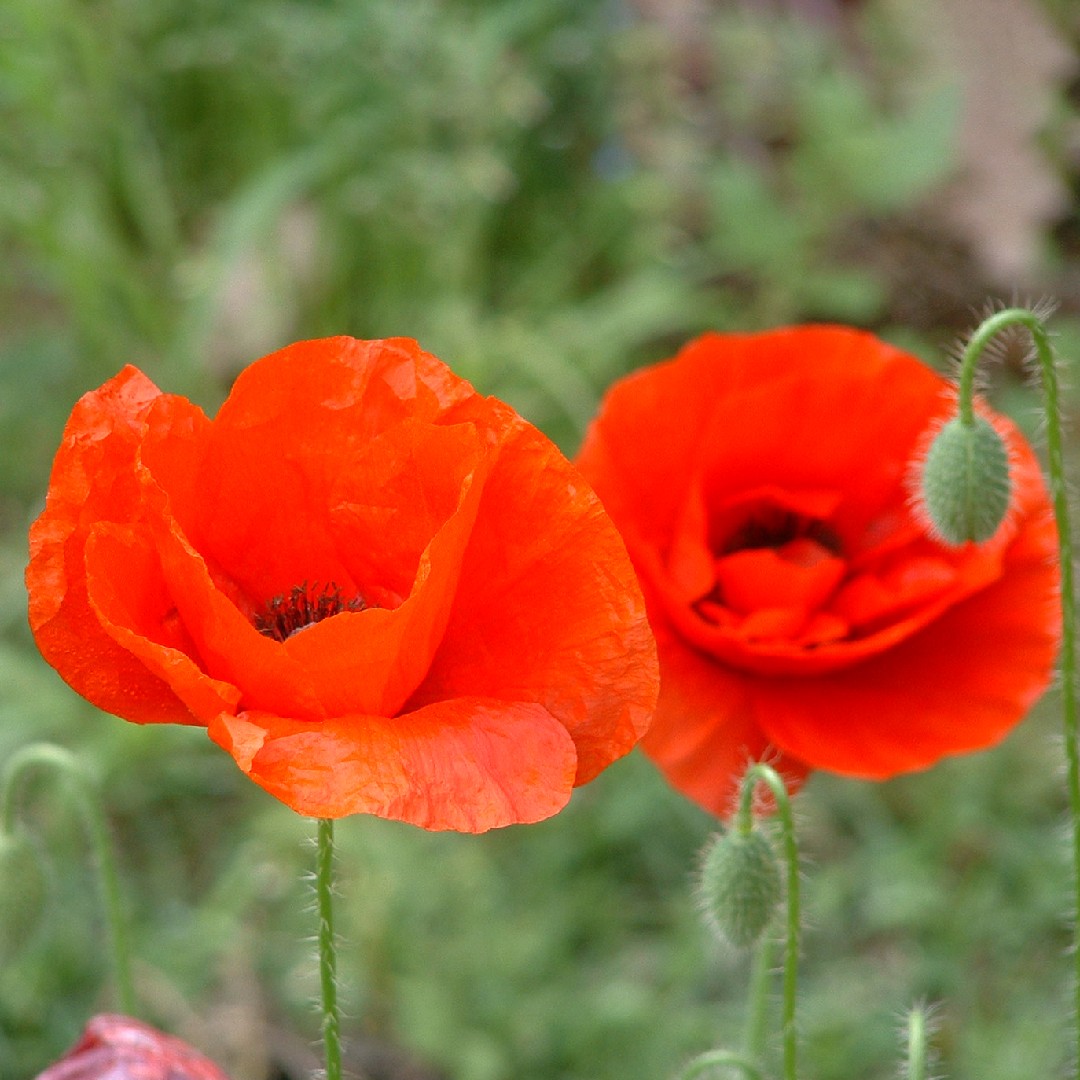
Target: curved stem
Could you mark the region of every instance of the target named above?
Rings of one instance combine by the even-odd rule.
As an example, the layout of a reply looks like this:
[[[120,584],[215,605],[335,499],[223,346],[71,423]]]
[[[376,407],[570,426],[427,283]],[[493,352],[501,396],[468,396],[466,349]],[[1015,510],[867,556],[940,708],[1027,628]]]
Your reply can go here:
[[[783,1080],[797,1080],[796,1060],[797,1056],[796,1000],[799,945],[800,901],[798,849],[789,795],[781,777],[770,765],[759,762],[750,766],[742,781],[739,804],[734,825],[746,834],[752,826],[752,798],[754,785],[759,781],[766,784],[774,798],[781,826],[787,874],[786,889],[786,906],[787,910],[782,1002]]]
[[[8,759],[0,785],[0,833],[12,833],[16,819],[16,790],[21,777],[35,767],[51,768],[58,773],[73,796],[88,834],[97,871],[103,909],[110,933],[113,969],[119,1008],[125,1014],[134,1016],[136,1011],[131,965],[131,952],[116,862],[107,823],[96,788],[88,775],[75,756],[63,748],[47,743],[35,743],[21,748]]]
[[[1062,638],[1061,642],[1060,677],[1063,700],[1064,734],[1072,828],[1073,882],[1073,963],[1076,1060],[1080,1062],[1080,746],[1078,742],[1078,715],[1076,649],[1076,615],[1071,530],[1063,458],[1063,444],[1057,372],[1049,336],[1039,317],[1031,310],[1010,307],[985,319],[968,343],[962,356],[959,389],[960,420],[970,423],[973,409],[973,385],[975,366],[989,341],[1003,330],[1016,326],[1024,327],[1031,334],[1041,372],[1047,423],[1046,434],[1049,483],[1057,530],[1061,588],[1060,593]]]
[[[318,917],[318,945],[322,999],[322,1031],[326,1067],[325,1080],[341,1080],[340,1018],[337,1000],[337,971],[333,911],[333,821],[329,819],[318,819],[315,885]]]
[[[738,1070],[750,1080],[763,1080],[764,1075],[755,1062],[733,1052],[722,1050],[712,1050],[704,1053],[693,1059],[677,1076],[676,1080],[691,1080],[713,1069],[726,1068]]]

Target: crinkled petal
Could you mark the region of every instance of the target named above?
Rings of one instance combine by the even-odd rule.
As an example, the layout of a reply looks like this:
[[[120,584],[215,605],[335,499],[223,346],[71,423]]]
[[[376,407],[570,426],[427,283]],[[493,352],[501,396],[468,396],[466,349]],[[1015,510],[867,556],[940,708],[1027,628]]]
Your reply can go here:
[[[912,358],[871,335],[841,327],[808,326],[751,335],[705,335],[686,346],[676,358],[631,375],[610,388],[577,458],[613,517],[648,543],[666,544],[674,532],[691,484],[700,479],[708,505],[717,506],[738,493],[779,483],[789,491],[830,489],[843,479],[845,505],[836,522],[846,536],[856,536],[904,491],[908,454],[929,420],[948,411],[946,384],[929,369],[913,363]],[[852,418],[873,416],[873,423],[852,423]]]
[[[538,701],[566,727],[578,749],[578,783],[584,783],[634,745],[649,723],[657,691],[656,649],[647,623],[642,595],[619,536],[589,485],[548,440],[505,410],[509,433],[488,482],[464,562],[453,612],[428,676],[414,699],[414,704],[465,695]]]
[[[349,489],[355,498],[370,491],[367,503],[338,503],[334,526],[337,540],[358,564],[364,560],[364,549],[381,541],[374,522],[386,501],[403,514],[409,513],[407,495],[417,496],[412,516],[438,531],[418,555],[402,552],[402,542],[419,543],[414,522],[413,535],[391,539],[386,544],[412,566],[412,592],[399,606],[342,613],[305,628],[280,643],[258,632],[251,619],[235,602],[235,584],[196,551],[172,514],[168,499],[148,471],[144,475],[147,499],[165,578],[196,648],[211,675],[241,689],[244,707],[312,719],[355,712],[394,716],[425,675],[450,613],[460,565],[480,502],[486,466],[479,435],[470,424],[440,428],[395,430],[397,438],[376,438],[375,464],[357,472],[368,483]],[[416,482],[437,467],[452,481],[452,497]],[[408,471],[408,480],[398,480],[400,468]],[[408,484],[404,492],[395,489],[395,483]],[[324,529],[329,527],[329,515],[324,512]]]
[[[382,563],[386,551],[398,554],[397,567],[412,567],[411,593],[394,610],[371,609],[328,619],[290,637],[283,650],[309,674],[316,693],[328,715],[370,712],[385,716],[396,715],[425,676],[441,640],[453,606],[462,561],[482,497],[487,464],[480,455],[475,432],[469,425],[455,425],[412,435],[395,458],[394,476],[367,485],[370,494],[363,505],[347,504],[341,507],[335,523],[342,548],[352,565]],[[452,509],[427,498],[416,482],[436,466],[455,479]],[[411,549],[434,529],[438,530],[421,550],[418,566]],[[380,531],[376,526],[385,507],[391,510]],[[393,490],[393,481],[399,479],[405,491]]]
[[[46,506],[30,530],[30,559],[26,573],[31,627],[43,656],[77,692],[102,709],[134,722],[191,722],[188,710],[167,683],[147,668],[140,658],[106,632],[87,597],[85,549],[90,530],[97,522],[131,523],[140,513],[141,497],[134,466],[147,412],[160,393],[138,369],[127,367],[97,390],[84,395],[72,412],[53,466]]]
[[[982,749],[997,743],[1021,720],[1048,685],[1058,648],[1058,573],[1052,559],[1055,535],[1051,519],[1045,514],[1031,521],[1013,543],[1001,579],[946,611],[924,629],[884,653],[836,674],[815,679],[759,680],[754,683],[755,712],[764,731],[782,750],[819,768],[876,780],[930,765],[942,757]]]
[[[329,523],[337,503],[356,497],[348,469],[365,464],[364,450],[378,437],[404,421],[430,425],[450,406],[476,392],[407,338],[374,343],[336,338],[295,344],[245,368],[215,419],[198,480],[199,503],[196,521],[183,523],[197,550],[221,567],[249,596],[270,598],[305,582],[335,583],[346,590],[360,590],[366,582],[353,580],[350,563]]]
[[[657,633],[661,664],[661,692],[653,723],[641,741],[642,749],[654,761],[675,788],[712,813],[727,817],[734,809],[740,780],[750,762],[766,761],[780,772],[791,792],[800,784],[808,769],[796,759],[782,755],[757,723],[754,701],[747,678],[712,661],[684,645],[681,640],[661,629]]]
[[[539,821],[559,811],[569,799],[577,766],[574,745],[562,724],[536,702],[511,702],[480,698],[461,698],[431,704],[396,718],[356,715],[315,723],[293,720],[258,712],[223,714],[208,726],[211,737],[234,757],[242,769],[257,783],[298,812],[311,816],[336,818],[355,813],[367,813],[411,823],[429,829],[479,832],[511,824]]]
[[[178,1038],[163,1033],[129,1017],[117,1014],[99,1014],[88,1022],[78,1042],[65,1056],[38,1075],[37,1080],[228,1080],[224,1072],[208,1059]]]
[[[166,495],[158,488],[148,473],[144,473],[144,496],[151,511],[148,516],[167,589],[209,675],[239,688],[245,708],[268,708],[306,718],[321,719],[326,715],[309,672],[285,652],[283,645],[260,633],[237,605],[226,582],[213,573],[203,556],[195,550],[171,513]],[[212,718],[204,714],[200,718],[205,724]]]
[[[235,710],[241,695],[234,686],[212,679],[203,672],[192,658],[195,651],[168,594],[153,541],[140,531],[110,523],[100,523],[91,529],[86,548],[86,575],[89,603],[103,629],[111,638],[169,686],[192,714],[185,719],[191,723],[224,710]]]

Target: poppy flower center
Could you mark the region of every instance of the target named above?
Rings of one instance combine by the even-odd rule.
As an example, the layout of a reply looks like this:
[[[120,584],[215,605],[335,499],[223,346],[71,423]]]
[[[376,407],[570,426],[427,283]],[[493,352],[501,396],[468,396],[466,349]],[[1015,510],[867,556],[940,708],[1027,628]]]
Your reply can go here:
[[[294,586],[288,593],[273,597],[253,619],[254,626],[262,634],[282,643],[305,628],[340,613],[361,611],[369,606],[360,595],[350,597],[343,594],[339,586],[332,582],[322,587],[315,583],[309,586],[306,582],[299,586]]]
[[[781,549],[795,541],[807,540],[833,555],[840,555],[842,550],[840,539],[826,522],[802,514],[782,506],[765,504],[756,508],[752,514],[724,537],[713,549],[718,558],[743,550],[768,548]]]
[[[740,494],[709,509],[704,522],[704,551],[686,563],[694,572],[685,576],[693,591],[690,608],[702,623],[747,641],[787,641],[807,648],[845,636],[850,627],[828,610],[847,573],[848,564],[840,535],[831,523],[840,501],[838,492],[810,490],[790,492],[767,487]]]
[[[784,612],[783,627],[803,622],[807,613],[824,603],[836,589],[846,571],[838,535],[823,521],[782,505],[765,503],[755,506],[748,515],[736,523],[713,547],[713,589],[698,603],[698,613],[711,622],[716,620],[716,605],[721,605],[737,618],[765,611],[774,613],[768,624],[774,633],[775,612]]]
[[[684,542],[668,560],[676,623],[707,649],[734,662],[754,663],[764,655],[827,654],[842,663],[853,648],[865,650],[878,635],[911,632],[959,582],[957,568],[916,523],[900,515],[875,521],[852,539],[838,528],[841,497],[837,491],[808,489],[789,491],[763,486],[693,513],[704,500],[690,505]],[[694,531],[704,542],[693,543]]]

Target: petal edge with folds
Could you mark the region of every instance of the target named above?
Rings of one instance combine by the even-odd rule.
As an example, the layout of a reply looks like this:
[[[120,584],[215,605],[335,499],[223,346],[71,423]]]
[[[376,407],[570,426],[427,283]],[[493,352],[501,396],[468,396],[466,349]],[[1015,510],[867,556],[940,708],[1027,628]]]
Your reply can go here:
[[[576,766],[575,746],[563,726],[537,703],[461,698],[432,704],[394,718],[357,715],[316,722],[299,721],[256,712],[224,713],[209,724],[210,737],[232,755],[250,778],[300,814],[337,819],[355,813],[369,813],[431,829],[478,833],[497,827],[543,820],[561,810],[570,798]]]
[[[465,558],[450,620],[427,677],[412,700],[413,705],[462,696],[496,697],[512,701],[538,701],[568,729],[578,752],[578,785],[586,782],[635,745],[651,719],[658,687],[656,652],[641,591],[620,536],[588,483],[545,436],[515,418],[487,483]]]
[[[73,689],[99,708],[136,723],[191,723],[191,715],[167,684],[149,671],[137,658],[108,635],[89,604],[86,585],[85,550],[90,528],[97,522],[127,523],[138,519],[141,497],[134,466],[147,411],[161,394],[151,380],[130,365],[97,389],[84,395],[73,409],[54,460],[46,506],[29,531],[30,558],[25,577],[29,598],[29,622],[42,655]]]
[[[641,741],[642,750],[656,763],[673,787],[709,811],[725,818],[734,810],[740,780],[748,764],[765,760],[782,775],[790,792],[796,790],[809,771],[799,760],[782,754],[758,724],[747,677],[714,662],[686,645],[672,633],[659,627],[657,637],[661,660],[661,692],[652,726]]]
[[[983,749],[998,743],[1031,708],[1047,686],[1058,649],[1057,569],[1052,557],[1055,533],[1049,513],[1027,522],[1008,551],[1002,578],[946,611],[924,629],[880,655],[833,675],[814,679],[756,680],[753,691],[760,723],[778,746],[816,767],[866,779],[879,779],[926,767],[942,757]]]

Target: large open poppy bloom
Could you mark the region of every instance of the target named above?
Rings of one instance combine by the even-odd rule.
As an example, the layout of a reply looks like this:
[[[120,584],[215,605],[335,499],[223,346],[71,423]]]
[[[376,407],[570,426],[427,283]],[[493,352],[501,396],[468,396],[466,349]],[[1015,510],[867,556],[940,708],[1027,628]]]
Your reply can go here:
[[[31,529],[28,575],[31,626],[43,655],[73,688],[99,707],[134,722],[201,724],[251,778],[300,813],[332,818],[363,811],[432,828],[474,831],[547,817],[564,806],[572,790],[633,747],[649,721],[657,691],[655,651],[639,589],[621,538],[588,484],[545,437],[497,399],[485,398],[410,339],[361,342],[338,338],[295,344],[246,368],[213,421],[185,399],[163,393],[131,366],[76,404],[54,464],[45,510]]]
[[[925,449],[928,432],[955,410],[949,384],[916,359],[860,331],[813,325],[753,335],[705,335],[671,360],[633,374],[610,389],[577,460],[622,532],[642,582],[661,657],[661,693],[656,718],[642,745],[678,789],[716,813],[729,813],[734,783],[749,760],[772,756],[795,781],[811,767],[874,780],[925,767],[943,757],[992,745],[1019,721],[1050,680],[1057,644],[1057,577],[1053,520],[1040,469],[1031,449],[1009,421],[983,410],[1007,442],[1013,493],[1007,521],[987,543],[948,547],[932,539],[911,500],[912,461]]]

